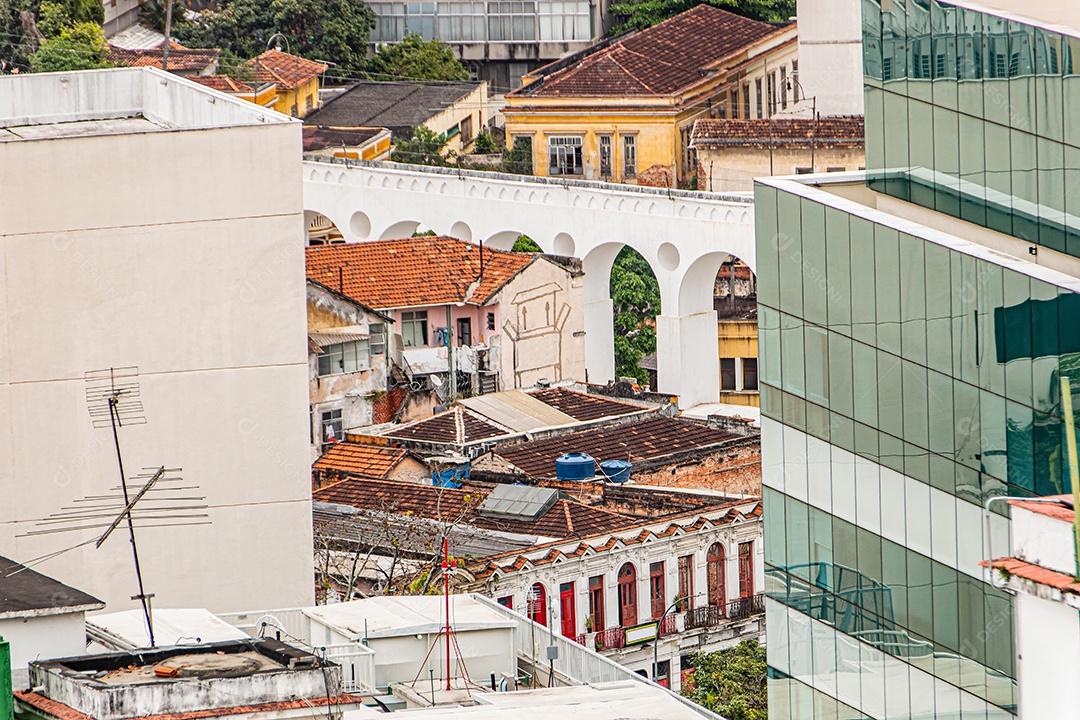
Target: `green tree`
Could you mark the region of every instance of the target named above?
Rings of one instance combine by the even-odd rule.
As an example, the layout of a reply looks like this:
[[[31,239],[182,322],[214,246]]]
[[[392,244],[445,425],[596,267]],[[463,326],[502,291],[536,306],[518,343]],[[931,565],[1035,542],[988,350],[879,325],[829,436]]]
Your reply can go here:
[[[79,23],[101,24],[104,19],[104,7],[100,0],[27,0],[0,0],[0,58],[26,69],[29,65],[29,57],[36,52],[42,40],[59,37],[63,30]]]
[[[682,694],[694,702],[731,720],[767,720],[767,669],[765,647],[753,640],[745,640],[736,646],[712,653],[693,653],[690,660],[694,670],[691,681],[682,685]]]
[[[796,14],[796,0],[624,0],[610,6],[610,12],[618,21],[611,31],[613,35],[649,27],[701,4],[708,4],[752,19],[771,22],[785,21]]]
[[[383,47],[369,61],[367,71],[378,79],[409,78],[438,81],[460,81],[469,80],[469,73],[463,64],[457,59],[449,46],[437,39],[426,41],[418,33],[409,33],[400,41]]]
[[[474,152],[478,154],[495,154],[500,153],[501,148],[497,141],[485,130],[480,131],[475,139]]]
[[[29,58],[29,64],[33,72],[58,72],[109,67],[110,63],[106,59],[106,46],[104,34],[100,26],[90,22],[81,22],[62,29],[56,37],[47,38],[41,41],[37,50]]]
[[[395,162],[433,166],[448,166],[450,162],[444,152],[447,140],[444,136],[436,133],[428,127],[421,125],[413,128],[412,139],[395,142],[394,149],[391,154],[391,160]]]
[[[520,137],[515,140],[512,148],[504,151],[501,170],[507,173],[529,175],[533,174],[533,153],[531,137]]]
[[[533,253],[543,253],[542,249],[533,239],[526,235],[519,235],[511,249],[512,252]]]
[[[367,46],[370,30],[374,28],[375,14],[363,0],[220,0],[216,11],[202,13],[196,21],[179,25],[174,34],[178,41],[190,47],[221,48],[224,55],[248,59],[265,51],[267,42],[275,33],[280,32],[288,39],[282,48],[304,57],[331,61],[342,71],[359,71],[365,67]]]
[[[656,351],[655,317],[660,311],[660,296],[658,284],[650,266],[642,256],[630,247],[624,247],[614,261],[611,273],[610,291],[613,302],[614,344],[617,377],[633,377],[642,383],[647,383],[647,373],[637,365],[643,356]]]

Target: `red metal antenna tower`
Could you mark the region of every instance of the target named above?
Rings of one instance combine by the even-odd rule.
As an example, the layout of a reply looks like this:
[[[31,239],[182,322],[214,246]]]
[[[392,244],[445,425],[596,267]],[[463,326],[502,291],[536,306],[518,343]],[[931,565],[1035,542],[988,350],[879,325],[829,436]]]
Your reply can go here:
[[[414,687],[428,661],[440,638],[445,638],[445,691],[451,691],[451,649],[457,658],[459,667],[464,680],[466,693],[471,696],[471,691],[469,687],[472,681],[469,677],[466,665],[451,624],[450,601],[450,570],[456,566],[456,562],[449,557],[447,540],[444,536],[443,543],[443,559],[441,563],[443,586],[445,621],[439,632],[428,651],[411,685]]]

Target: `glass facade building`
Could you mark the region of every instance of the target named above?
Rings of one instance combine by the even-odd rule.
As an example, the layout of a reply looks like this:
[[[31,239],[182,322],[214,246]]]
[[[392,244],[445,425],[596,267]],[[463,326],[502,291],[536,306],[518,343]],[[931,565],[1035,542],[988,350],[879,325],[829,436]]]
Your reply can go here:
[[[767,178],[756,185],[756,210],[770,719],[1013,718],[1017,702],[1012,597],[985,582],[980,560],[1004,553],[1009,542],[1006,517],[982,510],[989,497],[1068,493],[1060,387],[1063,375],[1080,391],[1080,220],[1080,160],[1080,87],[1072,86],[1073,49],[1080,74],[1080,40],[988,14],[931,0],[863,0],[867,170],[864,177]]]

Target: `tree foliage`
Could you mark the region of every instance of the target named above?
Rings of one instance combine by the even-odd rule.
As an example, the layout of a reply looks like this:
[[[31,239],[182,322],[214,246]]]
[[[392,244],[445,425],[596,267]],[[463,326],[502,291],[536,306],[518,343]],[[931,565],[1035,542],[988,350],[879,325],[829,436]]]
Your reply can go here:
[[[32,72],[57,72],[110,67],[106,57],[107,51],[104,34],[100,25],[90,22],[80,22],[61,29],[56,37],[48,37],[41,41],[37,50],[29,58],[29,64]]]
[[[469,79],[469,73],[463,64],[457,59],[449,46],[437,39],[426,41],[418,33],[408,33],[401,41],[382,47],[369,61],[367,71],[378,79],[409,78],[438,81],[463,81]]]
[[[533,149],[531,137],[519,137],[514,140],[513,147],[504,151],[501,170],[508,173],[527,175],[533,174]]]
[[[767,720],[767,669],[765,647],[753,640],[745,640],[738,645],[718,652],[692,654],[691,660],[694,670],[691,681],[683,683],[682,694],[696,703],[731,720]]]
[[[474,152],[478,154],[483,154],[487,155],[500,153],[502,149],[498,142],[487,131],[483,130],[476,135],[474,146]]]
[[[533,253],[543,253],[542,249],[533,239],[526,235],[519,235],[511,249],[512,252]]]
[[[444,136],[436,133],[428,127],[421,125],[413,128],[412,139],[396,141],[394,149],[391,154],[391,160],[395,162],[433,166],[446,166],[450,164],[447,156],[444,152],[447,140]]]
[[[610,34],[619,34],[627,31],[644,29],[692,8],[700,4],[708,4],[752,19],[773,22],[784,21],[795,15],[796,7],[796,0],[624,0],[611,5],[610,11],[619,21]]]
[[[610,289],[613,302],[614,344],[617,377],[633,377],[642,383],[647,383],[647,373],[637,365],[642,357],[656,351],[655,317],[660,311],[660,296],[658,283],[648,262],[638,253],[630,247],[624,247],[615,259],[611,272]]]
[[[45,40],[54,40],[47,52],[38,59],[40,66],[65,70],[101,67],[96,51],[96,43],[88,28],[75,29],[76,25],[86,24],[100,26],[104,19],[104,6],[99,0],[0,0],[0,58],[23,69],[30,68],[30,58]],[[88,59],[83,64],[74,59],[80,55]],[[60,37],[66,29],[68,36],[61,41]],[[66,63],[61,62],[61,56],[67,56]]]
[[[178,41],[190,47],[221,48],[223,53],[242,58],[251,58],[265,51],[268,40],[279,31],[287,38],[284,49],[306,58],[332,61],[338,69],[349,71],[363,70],[366,63],[366,48],[370,32],[375,23],[375,14],[363,0],[220,0],[216,11],[203,12],[195,21],[178,26],[174,34]]]

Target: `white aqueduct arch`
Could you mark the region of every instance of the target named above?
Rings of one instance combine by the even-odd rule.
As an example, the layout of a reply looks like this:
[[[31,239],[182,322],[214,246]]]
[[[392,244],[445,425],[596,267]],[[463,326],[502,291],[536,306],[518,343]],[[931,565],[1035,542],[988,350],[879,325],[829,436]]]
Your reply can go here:
[[[440,233],[508,249],[520,233],[530,236],[545,251],[583,258],[587,373],[593,383],[614,379],[612,308],[609,290],[610,267],[622,246],[629,245],[651,264],[660,286],[662,314],[657,318],[659,391],[677,394],[683,407],[715,401],[719,396],[719,366],[716,343],[702,340],[716,337],[716,314],[712,306],[713,283],[721,263],[733,254],[755,269],[753,205],[746,197],[391,164],[335,165],[324,161],[305,161],[304,208],[330,218],[349,242],[409,235],[419,223]]]

